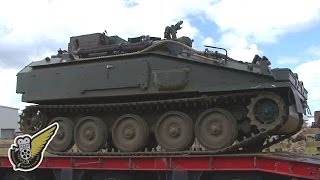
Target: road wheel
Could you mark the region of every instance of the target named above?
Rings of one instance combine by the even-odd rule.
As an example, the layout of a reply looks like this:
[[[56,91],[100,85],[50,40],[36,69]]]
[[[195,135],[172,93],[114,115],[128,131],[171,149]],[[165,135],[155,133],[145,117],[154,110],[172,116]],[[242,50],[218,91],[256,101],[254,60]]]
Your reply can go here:
[[[59,124],[59,128],[57,133],[48,146],[48,150],[50,151],[63,152],[68,151],[74,144],[73,134],[74,124],[71,119],[64,117],[57,117],[53,119],[52,119],[49,124],[54,124],[52,123],[56,122]]]
[[[99,150],[106,144],[108,135],[107,132],[107,128],[105,123],[100,119],[96,117],[91,116],[88,116],[81,118],[77,123],[75,127],[74,134],[75,143],[80,150],[84,152],[95,152]]]
[[[121,151],[128,152],[133,152],[141,150],[145,147],[148,140],[149,134],[149,130],[148,126],[144,120],[140,117],[136,115],[131,114],[127,114],[118,118],[114,124],[112,130],[112,139],[115,146],[115,147]]]
[[[155,133],[156,139],[158,143],[161,147],[167,151],[180,151],[188,149],[193,143],[194,141],[194,132],[193,128],[194,124],[191,118],[186,114],[181,112],[175,111],[169,111],[161,116],[157,122],[155,128]]]
[[[209,150],[216,150],[224,148],[231,145],[235,141],[237,137],[237,123],[235,119],[230,112],[223,109],[217,108],[213,108],[207,110],[200,114],[195,125],[195,133],[198,140],[202,146]]]

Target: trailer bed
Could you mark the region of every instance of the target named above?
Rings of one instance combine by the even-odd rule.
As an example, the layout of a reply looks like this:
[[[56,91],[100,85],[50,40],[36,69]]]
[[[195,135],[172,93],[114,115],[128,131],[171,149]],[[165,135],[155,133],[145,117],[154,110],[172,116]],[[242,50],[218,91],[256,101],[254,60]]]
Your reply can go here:
[[[45,156],[38,170],[42,169],[69,170],[96,170],[113,171],[117,170],[122,171],[195,171],[201,172],[206,171],[218,171],[222,172],[235,171],[253,171],[264,172],[300,178],[311,179],[320,179],[320,156],[312,156],[294,153],[282,152],[277,152],[275,153],[240,154],[210,155],[206,155],[166,156],[160,156],[146,157],[142,156],[114,157],[116,156],[109,157],[95,156],[91,157],[87,156]],[[12,167],[7,156],[0,156],[0,168],[12,168]]]

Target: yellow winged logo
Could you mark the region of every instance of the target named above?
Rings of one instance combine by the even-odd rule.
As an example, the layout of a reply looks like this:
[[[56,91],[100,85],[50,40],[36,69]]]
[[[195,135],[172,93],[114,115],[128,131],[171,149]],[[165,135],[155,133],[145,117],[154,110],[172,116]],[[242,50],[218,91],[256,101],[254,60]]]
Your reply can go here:
[[[31,145],[31,157],[38,155],[43,152],[50,139],[52,139],[53,136],[55,132],[58,127],[57,125],[54,125],[52,126],[36,136],[32,138]]]
[[[27,134],[19,136],[16,137],[14,141],[15,143],[11,145],[11,146],[8,151],[9,160],[13,166],[14,171],[25,171],[25,172],[34,170],[35,169],[40,165],[43,159],[44,153],[44,152],[49,144],[56,134],[59,128],[59,124],[58,123],[54,123],[36,133],[35,135],[31,136]]]

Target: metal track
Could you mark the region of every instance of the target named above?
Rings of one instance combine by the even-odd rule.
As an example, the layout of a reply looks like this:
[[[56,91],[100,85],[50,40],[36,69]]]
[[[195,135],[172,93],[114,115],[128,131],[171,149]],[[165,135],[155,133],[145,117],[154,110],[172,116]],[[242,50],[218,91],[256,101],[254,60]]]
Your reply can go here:
[[[209,107],[213,104],[220,100],[224,100],[232,98],[233,100],[238,99],[250,98],[254,97],[263,92],[250,92],[246,93],[240,93],[227,95],[213,96],[205,96],[189,98],[176,99],[164,100],[152,101],[136,102],[122,103],[100,104],[90,104],[68,105],[36,105],[27,107],[24,111],[29,112],[27,111],[56,112],[65,112],[98,111],[124,111],[127,109],[137,109],[154,108],[165,108],[171,105],[183,105],[187,107],[194,106],[198,107],[200,106],[205,107]],[[209,155],[226,153],[243,152],[243,151],[248,152],[245,148],[249,145],[255,144],[256,141],[274,134],[281,126],[284,122],[287,117],[283,117],[276,125],[271,128],[257,134],[252,134],[252,136],[241,141],[237,141],[230,146],[225,148],[214,151],[209,150],[205,150],[191,149],[187,151],[171,152],[167,152],[160,150],[146,150],[142,152],[115,152],[109,149],[107,150],[104,149],[98,152],[56,152],[48,151],[50,154],[64,156],[134,156],[175,155]],[[283,140],[298,132],[294,132],[288,135],[282,136],[278,139],[274,141],[266,143],[262,148],[266,148]],[[23,122],[23,116],[22,119]]]

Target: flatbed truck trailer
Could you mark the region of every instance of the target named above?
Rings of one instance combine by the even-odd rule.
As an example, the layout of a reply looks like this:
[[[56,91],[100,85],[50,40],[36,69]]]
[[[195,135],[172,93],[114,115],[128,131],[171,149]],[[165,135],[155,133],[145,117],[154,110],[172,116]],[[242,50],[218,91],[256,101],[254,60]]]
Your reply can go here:
[[[213,180],[218,179],[227,180],[282,179],[320,179],[320,157],[286,152],[276,152],[274,153],[240,154],[208,155],[160,156],[145,157],[145,156],[86,156],[59,156],[49,155],[45,156],[38,168],[30,172],[14,171],[7,156],[0,156],[0,165],[1,179],[8,180],[65,180],[139,180],[144,179],[149,180]]]

